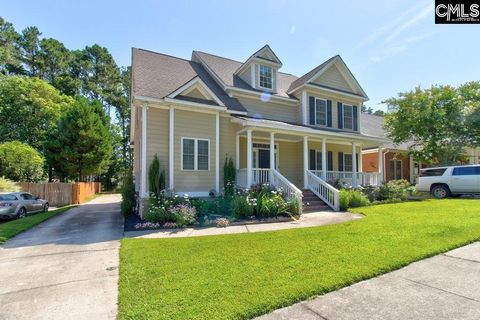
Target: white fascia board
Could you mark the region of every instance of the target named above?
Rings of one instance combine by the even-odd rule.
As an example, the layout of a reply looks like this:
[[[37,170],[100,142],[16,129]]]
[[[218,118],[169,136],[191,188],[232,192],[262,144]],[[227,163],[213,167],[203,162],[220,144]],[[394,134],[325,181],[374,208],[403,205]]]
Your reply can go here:
[[[243,92],[243,96],[247,97],[252,98],[252,96],[256,97],[260,97],[264,92],[260,92],[232,87],[227,87],[227,93],[232,97],[236,95],[241,95]],[[277,96],[269,92],[265,92],[268,93],[269,94],[271,99],[276,101],[294,105],[299,103],[299,100],[286,97],[283,97]]]
[[[188,101],[181,100],[169,98],[168,97],[163,99],[165,100],[163,101],[170,103],[176,104],[182,106],[186,106],[199,107],[204,109],[222,111],[226,111],[227,109],[226,107],[222,106],[213,106],[206,104]]]
[[[369,98],[368,97],[364,97],[353,94],[348,93],[333,89],[324,88],[324,87],[317,86],[310,84],[307,83],[299,87],[299,88],[304,87],[310,88],[311,89],[318,90],[330,93],[335,93],[333,94],[341,95],[356,99],[362,102],[365,102],[369,100]]]

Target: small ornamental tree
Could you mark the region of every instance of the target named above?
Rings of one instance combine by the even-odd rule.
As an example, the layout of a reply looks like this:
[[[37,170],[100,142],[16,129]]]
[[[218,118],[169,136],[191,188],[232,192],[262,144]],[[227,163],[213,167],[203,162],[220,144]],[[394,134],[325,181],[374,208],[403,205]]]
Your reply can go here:
[[[44,176],[44,158],[32,147],[27,144],[22,143],[18,141],[5,142],[7,143],[0,144],[0,176],[3,176],[8,179],[20,182],[39,182]]]
[[[90,102],[86,98],[78,97],[75,102],[72,108],[62,116],[56,131],[51,137],[47,144],[47,158],[51,166],[62,175],[81,182],[86,176],[97,175],[106,171],[110,162],[110,158],[112,154],[112,139],[107,116],[104,111],[101,104],[97,101]]]
[[[157,195],[165,188],[165,175],[164,170],[160,171],[160,165],[159,160],[157,154],[155,154],[154,158],[149,168],[148,176],[149,178],[149,191]]]
[[[224,167],[224,182],[225,196],[231,196],[234,194],[235,188],[236,171],[235,168],[233,161],[231,157],[229,159],[228,156],[225,160]]]

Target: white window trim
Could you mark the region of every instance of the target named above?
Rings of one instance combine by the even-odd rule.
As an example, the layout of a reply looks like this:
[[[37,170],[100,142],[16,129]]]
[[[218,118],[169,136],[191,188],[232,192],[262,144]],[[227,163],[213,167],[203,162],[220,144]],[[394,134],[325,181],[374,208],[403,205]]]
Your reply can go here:
[[[354,116],[353,105],[344,103],[343,105],[342,103],[342,107],[343,123],[343,129],[354,131]],[[352,108],[352,122],[351,120],[352,127],[350,128],[346,128],[345,123],[346,123],[345,118],[345,106],[348,106]]]
[[[257,169],[258,169],[258,161],[259,157],[258,150],[261,149],[267,150],[266,148],[252,147],[252,158],[254,154],[254,152],[256,152],[256,156],[252,160],[252,168]],[[275,169],[278,170],[280,158],[279,149],[279,143],[275,143],[275,149],[276,165]],[[267,144],[267,143],[259,141],[254,140],[253,139],[252,144],[253,147],[253,144]]]
[[[352,153],[343,153],[343,172],[353,172],[353,161],[357,160],[355,159],[353,159]],[[352,158],[352,169],[351,171],[347,171],[346,168],[346,164],[345,157],[346,155],[350,155]]]
[[[274,90],[274,80],[275,76],[274,75],[275,69],[271,66],[266,65],[262,64],[258,64],[258,87],[264,89],[272,91]],[[261,84],[260,77],[260,70],[262,66],[271,69],[271,74],[272,86],[271,88],[262,86]]]
[[[180,157],[181,167],[181,171],[210,171],[210,158],[211,154],[210,149],[211,144],[210,143],[210,139],[202,138],[185,137],[181,137],[181,152]],[[194,169],[184,169],[183,166],[183,141],[185,140],[194,140]],[[208,143],[208,168],[206,169],[198,169],[198,141],[207,141]]]
[[[390,172],[390,176],[391,180],[400,180],[396,177],[395,176],[396,174],[397,164],[400,163],[400,179],[403,179],[403,161],[400,159],[391,159],[390,162],[393,161],[394,161],[394,165],[393,172],[394,173]]]
[[[316,126],[327,126],[328,124],[328,112],[327,103],[327,99],[319,98],[314,96],[315,106],[314,118],[314,122]],[[325,102],[325,124],[318,124],[317,121],[317,100],[321,100]]]

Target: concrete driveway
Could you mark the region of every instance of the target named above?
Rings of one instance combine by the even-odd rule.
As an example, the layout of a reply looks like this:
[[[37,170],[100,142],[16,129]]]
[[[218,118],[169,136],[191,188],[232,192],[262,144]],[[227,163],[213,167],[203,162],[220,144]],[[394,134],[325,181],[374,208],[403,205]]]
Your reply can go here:
[[[115,319],[117,314],[117,296],[119,256],[118,258],[119,240],[123,234],[123,222],[119,211],[120,195],[101,195],[92,201],[59,215],[8,241],[0,251],[0,319]]]
[[[480,320],[480,241],[470,245],[450,251],[446,253],[414,263],[406,267],[379,277],[364,281],[334,292],[324,295],[312,300],[299,303],[289,307],[277,310],[270,314],[257,318],[263,320],[292,319],[345,320],[368,319],[374,320],[395,319],[408,319],[415,320],[420,319],[443,320],[459,319],[466,320]]]

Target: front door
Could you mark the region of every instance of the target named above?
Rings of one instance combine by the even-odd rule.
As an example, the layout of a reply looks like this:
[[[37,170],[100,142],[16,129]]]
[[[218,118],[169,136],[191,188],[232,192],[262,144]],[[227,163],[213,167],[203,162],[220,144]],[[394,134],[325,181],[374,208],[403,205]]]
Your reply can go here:
[[[262,168],[266,169],[270,168],[270,151],[266,149],[259,149],[258,152],[258,168]]]

